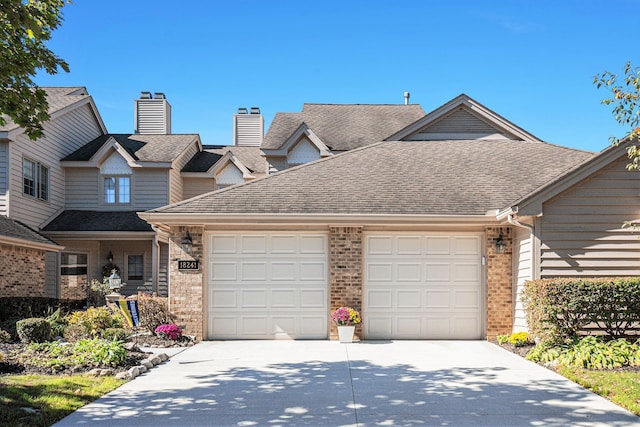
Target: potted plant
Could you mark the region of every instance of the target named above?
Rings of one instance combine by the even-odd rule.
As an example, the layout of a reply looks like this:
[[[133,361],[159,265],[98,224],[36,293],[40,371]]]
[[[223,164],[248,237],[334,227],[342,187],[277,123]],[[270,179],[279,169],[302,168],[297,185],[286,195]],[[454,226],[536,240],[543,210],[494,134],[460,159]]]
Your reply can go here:
[[[350,307],[340,307],[331,314],[331,321],[337,325],[340,343],[350,343],[352,342],[355,329],[355,325],[359,324],[362,322],[359,312]]]

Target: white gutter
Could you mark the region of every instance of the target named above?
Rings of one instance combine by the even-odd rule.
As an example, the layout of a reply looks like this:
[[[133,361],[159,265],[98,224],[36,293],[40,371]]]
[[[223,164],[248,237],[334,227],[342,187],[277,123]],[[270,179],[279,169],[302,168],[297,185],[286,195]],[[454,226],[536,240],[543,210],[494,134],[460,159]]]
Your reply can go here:
[[[45,243],[40,243],[29,240],[22,239],[4,236],[0,236],[0,244],[13,245],[27,247],[35,249],[49,251],[53,251],[57,252],[62,251],[65,247],[61,245],[53,243],[49,244]]]

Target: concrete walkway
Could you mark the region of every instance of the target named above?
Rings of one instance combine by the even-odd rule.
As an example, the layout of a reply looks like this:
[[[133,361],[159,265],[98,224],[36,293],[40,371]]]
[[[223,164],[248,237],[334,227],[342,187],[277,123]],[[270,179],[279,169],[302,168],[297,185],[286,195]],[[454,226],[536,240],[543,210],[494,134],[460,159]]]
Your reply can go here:
[[[632,414],[554,373],[487,342],[433,341],[370,341],[345,345],[334,341],[229,341],[225,342],[203,342],[178,354],[168,361],[64,419],[55,426],[431,426],[640,426],[640,419]]]

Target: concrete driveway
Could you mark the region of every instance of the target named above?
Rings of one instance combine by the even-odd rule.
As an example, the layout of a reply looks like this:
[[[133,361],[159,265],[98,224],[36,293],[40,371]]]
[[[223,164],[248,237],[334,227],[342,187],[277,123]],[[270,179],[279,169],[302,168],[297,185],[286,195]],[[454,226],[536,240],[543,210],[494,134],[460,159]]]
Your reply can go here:
[[[487,342],[435,341],[370,341],[345,345],[334,341],[228,341],[200,343],[64,419],[57,426],[346,426],[640,426],[640,419],[610,402],[545,369]]]

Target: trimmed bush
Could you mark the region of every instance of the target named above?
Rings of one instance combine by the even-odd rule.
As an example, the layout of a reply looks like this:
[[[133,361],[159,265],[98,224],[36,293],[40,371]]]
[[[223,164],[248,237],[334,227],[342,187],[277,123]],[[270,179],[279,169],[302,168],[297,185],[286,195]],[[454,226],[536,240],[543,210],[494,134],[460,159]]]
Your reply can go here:
[[[525,282],[522,298],[530,331],[540,340],[552,343],[574,342],[580,334],[589,325],[594,325],[610,337],[619,337],[628,336],[640,321],[640,278],[563,278],[561,279],[547,279]]]
[[[40,318],[29,318],[18,321],[16,325],[18,337],[22,343],[31,343],[33,342],[38,343],[49,341],[51,337],[51,328],[50,324],[46,319]]]
[[[516,347],[521,347],[534,344],[530,336],[527,332],[516,332],[518,333],[513,333],[509,335],[505,335],[497,336],[497,343],[502,344],[508,343]]]
[[[153,333],[160,325],[173,323],[174,316],[169,312],[167,298],[140,296],[138,298],[138,306],[140,326]]]

